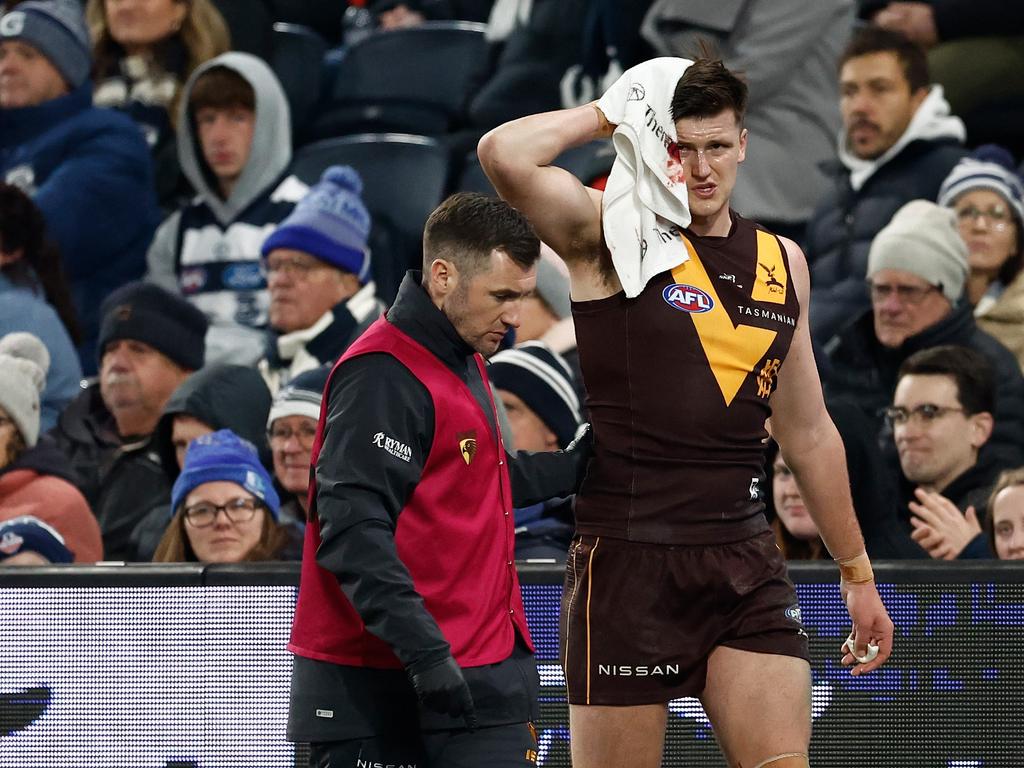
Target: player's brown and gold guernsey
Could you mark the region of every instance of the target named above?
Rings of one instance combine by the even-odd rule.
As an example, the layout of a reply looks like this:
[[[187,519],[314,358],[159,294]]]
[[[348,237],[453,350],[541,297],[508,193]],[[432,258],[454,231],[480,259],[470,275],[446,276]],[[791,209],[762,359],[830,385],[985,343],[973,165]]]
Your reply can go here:
[[[606,299],[573,303],[573,314],[590,415],[596,438],[595,454],[576,502],[577,533],[659,544],[709,544],[742,540],[768,528],[758,494],[763,480],[764,423],[771,413],[768,401],[791,342],[799,316],[799,305],[784,248],[778,238],[732,212],[732,229],[727,237],[701,237],[684,230],[677,236],[690,260],[652,279],[638,297],[628,300],[622,292]]]

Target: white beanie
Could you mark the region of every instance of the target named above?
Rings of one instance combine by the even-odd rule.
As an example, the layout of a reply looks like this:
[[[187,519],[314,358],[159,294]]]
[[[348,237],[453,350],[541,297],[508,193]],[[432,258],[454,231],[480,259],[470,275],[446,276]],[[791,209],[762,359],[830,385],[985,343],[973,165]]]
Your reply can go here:
[[[913,200],[898,210],[890,221],[875,237],[870,246],[866,278],[870,278],[880,270],[891,269],[909,272],[940,288],[951,304],[956,304],[962,295],[968,269],[968,249],[959,233],[954,212],[927,200]]]
[[[40,394],[44,386],[50,363],[50,356],[44,344],[34,335],[24,332],[14,332],[0,338],[0,406],[15,424],[28,447],[34,447],[38,438],[40,422]]]

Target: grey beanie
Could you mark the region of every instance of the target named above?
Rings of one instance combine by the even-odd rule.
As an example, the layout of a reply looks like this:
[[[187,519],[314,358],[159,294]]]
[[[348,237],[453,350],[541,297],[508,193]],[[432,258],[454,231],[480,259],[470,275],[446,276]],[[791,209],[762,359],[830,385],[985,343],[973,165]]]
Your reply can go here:
[[[537,270],[536,293],[560,320],[570,316],[571,312],[570,293],[570,283],[567,270],[560,262],[559,257],[548,246],[542,246],[541,255],[537,263]]]
[[[906,204],[896,212],[891,220],[875,237],[870,246],[866,276],[870,278],[880,270],[889,269],[905,271],[918,276],[932,285],[939,286],[948,300],[954,305],[961,297],[968,270],[968,249],[958,231],[954,211],[926,200],[915,200]]]
[[[40,394],[44,386],[50,363],[50,356],[45,346],[36,336],[25,332],[14,332],[0,338],[0,406],[15,424],[28,447],[34,447],[38,439],[40,423]]]
[[[72,88],[77,88],[88,79],[92,64],[90,37],[81,3],[76,0],[26,0],[0,17],[0,40],[23,40],[38,50],[50,61]]]

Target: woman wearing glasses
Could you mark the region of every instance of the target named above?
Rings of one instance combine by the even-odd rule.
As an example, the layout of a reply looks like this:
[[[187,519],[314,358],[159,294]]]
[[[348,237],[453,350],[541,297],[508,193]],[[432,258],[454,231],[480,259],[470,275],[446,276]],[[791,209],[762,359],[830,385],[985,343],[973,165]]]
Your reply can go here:
[[[1024,182],[1014,169],[1012,155],[997,145],[985,145],[958,163],[944,182],[939,194],[939,204],[954,209],[960,234],[968,247],[969,272],[966,287],[966,297],[974,307],[977,324],[1009,348],[1024,367],[1024,242]]]
[[[260,462],[255,447],[227,429],[196,438],[189,446],[182,471],[172,489],[172,520],[156,551],[154,562],[179,562],[188,561],[229,563],[280,559],[281,554],[289,545],[289,530],[279,525],[280,500],[269,475]]]

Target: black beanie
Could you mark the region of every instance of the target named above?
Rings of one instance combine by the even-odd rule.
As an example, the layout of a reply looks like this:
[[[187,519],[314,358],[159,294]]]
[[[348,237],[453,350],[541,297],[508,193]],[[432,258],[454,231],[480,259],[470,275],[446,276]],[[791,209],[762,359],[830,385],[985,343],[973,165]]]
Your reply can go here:
[[[152,347],[183,368],[194,371],[203,367],[205,355],[205,337],[208,325],[207,317],[189,302],[154,284],[142,282],[133,282],[120,287],[106,297],[101,308],[101,323],[97,347],[97,353],[100,363],[108,343],[122,339],[140,341]]]
[[[560,447],[565,448],[572,440],[581,421],[580,406],[571,370],[563,358],[542,342],[531,341],[514,348],[502,351],[492,357],[487,370],[489,378],[497,388],[513,393],[522,400],[555,435]]]

